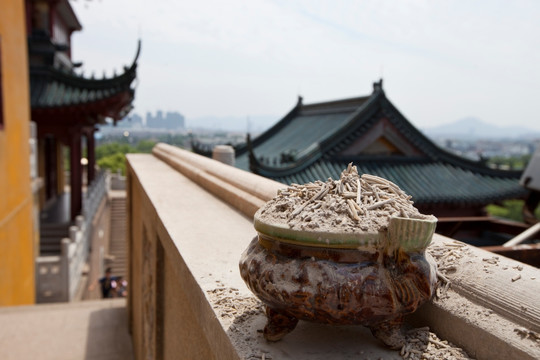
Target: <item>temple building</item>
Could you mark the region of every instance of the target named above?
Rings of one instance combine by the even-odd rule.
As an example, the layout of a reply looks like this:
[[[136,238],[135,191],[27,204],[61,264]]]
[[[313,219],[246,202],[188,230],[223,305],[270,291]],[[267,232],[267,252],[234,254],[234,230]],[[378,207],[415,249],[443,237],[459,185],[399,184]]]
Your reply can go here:
[[[416,206],[423,212],[433,214],[439,217],[476,217],[484,214],[484,207],[488,204],[511,198],[521,198],[527,193],[519,184],[520,172],[491,169],[481,162],[472,161],[447,152],[436,145],[411,124],[386,97],[381,81],[374,83],[372,95],[362,97],[310,104],[303,104],[301,96],[296,105],[289,113],[266,132],[242,145],[236,147],[236,166],[240,168],[286,184],[325,180],[330,177],[337,179],[344,168],[351,162],[358,167],[359,173],[369,173],[386,178],[400,186],[406,193],[411,194]]]
[[[75,69],[82,64],[71,61],[71,33],[83,29],[68,0],[26,0],[7,2],[0,12],[0,175],[0,254],[0,306],[30,304],[35,302],[68,301],[74,298],[90,248],[89,241],[93,218],[101,201],[105,182],[104,173],[95,173],[94,134],[97,125],[111,119],[115,122],[121,119],[131,110],[135,92],[134,87],[140,43],[133,64],[124,68],[121,74],[101,79],[89,78],[76,74]]]
[[[71,35],[82,28],[68,0],[26,0],[26,8],[30,70],[31,118],[37,125],[39,164],[39,174],[44,180],[44,186],[40,196],[40,201],[43,207],[51,206],[64,193],[65,185],[69,185],[70,192],[69,201],[70,207],[69,216],[72,221],[81,212],[83,183],[90,184],[95,176],[94,137],[96,125],[105,123],[106,118],[112,119],[116,122],[126,116],[131,109],[134,96],[134,89],[132,85],[136,77],[137,61],[140,49],[140,43],[134,60],[130,66],[124,68],[122,73],[108,78],[97,79],[76,74],[75,69],[82,64],[73,62],[71,58]],[[69,183],[64,183],[64,149],[69,149]],[[80,161],[86,152],[87,164],[86,178],[83,180],[83,166]]]

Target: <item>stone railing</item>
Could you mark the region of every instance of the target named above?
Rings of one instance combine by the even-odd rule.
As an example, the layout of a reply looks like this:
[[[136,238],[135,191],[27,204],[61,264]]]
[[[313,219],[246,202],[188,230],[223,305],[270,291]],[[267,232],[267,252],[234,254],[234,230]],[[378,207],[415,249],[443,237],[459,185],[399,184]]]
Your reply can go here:
[[[124,176],[119,172],[111,174],[110,179],[110,189],[113,190],[125,190],[126,188],[126,177]]]
[[[79,286],[84,266],[88,258],[92,233],[92,221],[106,197],[109,181],[107,172],[100,172],[92,184],[88,188],[83,198],[82,215],[77,216],[73,225],[69,229],[69,238],[61,239],[61,255],[49,256],[41,256],[36,259],[36,303],[73,301]]]
[[[128,246],[130,289],[128,301],[129,320],[137,359],[183,358],[220,359],[263,358],[284,359],[304,359],[319,358],[334,359],[363,357],[372,358],[399,359],[399,353],[382,348],[363,326],[336,327],[300,322],[296,330],[281,342],[267,343],[260,332],[266,321],[259,304],[240,278],[238,263],[240,256],[255,234],[251,218],[258,207],[273,196],[284,185],[168,145],[158,144],[151,154],[128,154],[127,188]],[[540,321],[540,306],[536,300],[540,289],[540,270],[441,236],[436,235],[433,241],[433,254],[442,254],[438,260],[444,278],[450,281],[450,288],[441,288],[437,299],[421,308],[407,323],[420,327],[428,326],[436,335],[461,347],[477,359],[517,358],[522,359],[540,358],[537,339]]]

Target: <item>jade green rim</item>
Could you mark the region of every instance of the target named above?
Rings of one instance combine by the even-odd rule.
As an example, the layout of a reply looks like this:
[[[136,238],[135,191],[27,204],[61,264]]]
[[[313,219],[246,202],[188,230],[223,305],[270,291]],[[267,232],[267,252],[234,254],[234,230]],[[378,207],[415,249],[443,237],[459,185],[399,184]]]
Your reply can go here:
[[[260,221],[256,215],[254,221],[254,227],[260,234],[272,237],[279,241],[298,245],[309,246],[333,248],[346,248],[357,249],[362,248],[369,249],[387,247],[397,248],[399,247],[406,251],[421,251],[425,249],[431,241],[436,225],[437,220],[434,216],[432,219],[412,219],[395,217],[391,218],[389,224],[387,232],[368,233],[332,232],[328,232],[297,230],[290,229],[286,224],[281,224],[277,223],[271,224]]]

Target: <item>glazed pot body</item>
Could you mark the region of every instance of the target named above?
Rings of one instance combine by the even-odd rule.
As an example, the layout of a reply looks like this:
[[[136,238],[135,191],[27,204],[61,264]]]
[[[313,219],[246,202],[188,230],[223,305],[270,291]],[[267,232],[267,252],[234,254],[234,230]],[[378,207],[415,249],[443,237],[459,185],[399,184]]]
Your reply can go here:
[[[378,250],[338,249],[287,244],[263,235],[256,236],[242,255],[240,262],[241,276],[253,293],[273,311],[290,318],[339,325],[361,324],[373,329],[394,321],[400,322],[403,315],[414,312],[419,305],[431,298],[436,285],[436,270],[432,262],[426,259],[424,252],[406,253],[399,248],[389,252]]]

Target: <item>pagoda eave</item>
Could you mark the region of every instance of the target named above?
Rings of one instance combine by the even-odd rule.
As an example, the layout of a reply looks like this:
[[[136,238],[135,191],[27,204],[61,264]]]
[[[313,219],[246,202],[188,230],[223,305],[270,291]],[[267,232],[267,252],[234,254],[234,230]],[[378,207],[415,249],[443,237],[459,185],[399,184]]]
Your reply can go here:
[[[75,125],[84,126],[91,126],[103,123],[104,117],[109,117],[115,120],[121,119],[125,111],[131,104],[133,97],[133,92],[130,90],[115,95],[105,99],[101,99],[93,102],[74,104],[56,107],[52,107],[32,108],[32,118],[40,125],[49,124],[59,126],[71,126]]]

